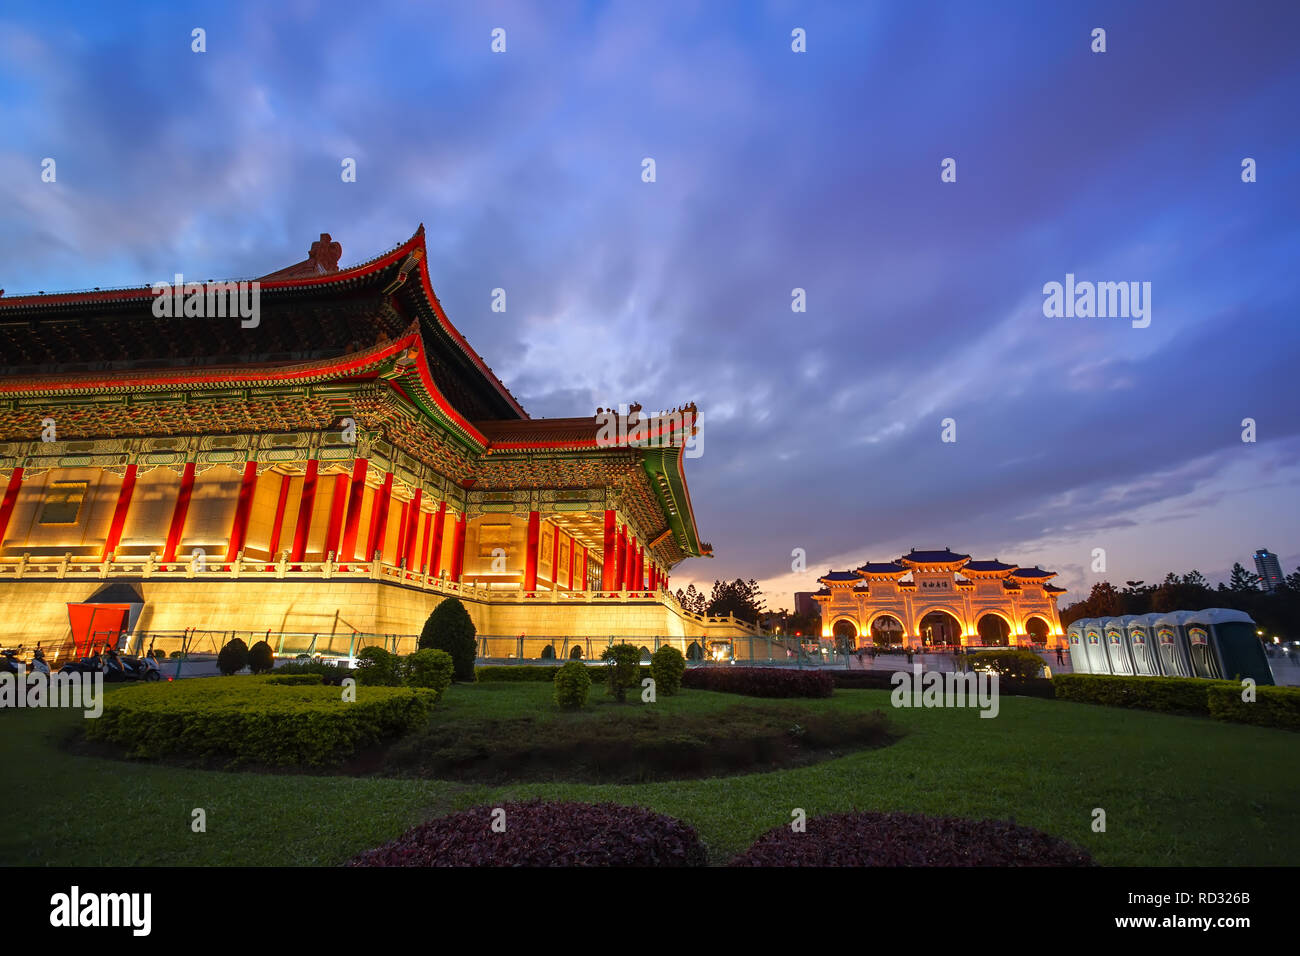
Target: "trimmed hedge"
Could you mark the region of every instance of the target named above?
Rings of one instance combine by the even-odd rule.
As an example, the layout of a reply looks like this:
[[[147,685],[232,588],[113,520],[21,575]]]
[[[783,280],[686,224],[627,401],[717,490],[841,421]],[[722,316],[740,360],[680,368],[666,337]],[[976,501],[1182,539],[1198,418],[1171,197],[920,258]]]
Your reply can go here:
[[[1208,690],[1213,687],[1227,687],[1240,694],[1240,685],[1234,682],[1216,681],[1194,678],[1170,677],[1063,674],[1053,677],[1057,698],[1071,701],[1150,710],[1161,712],[1210,716]]]
[[[394,841],[353,858],[346,866],[422,867],[437,866],[614,866],[673,867],[705,865],[706,857],[695,830],[679,820],[641,808],[614,804],[559,803],[538,800],[479,807],[442,817],[413,828]],[[493,831],[493,822],[503,817],[504,830]]]
[[[763,834],[750,848],[732,860],[730,866],[809,866],[832,867],[855,866],[931,866],[954,867],[983,866],[1095,866],[1087,851],[1055,836],[1010,822],[970,820],[901,813],[855,812],[808,818],[805,832],[796,832],[786,823]]]
[[[578,661],[571,661],[557,670],[554,679],[554,701],[562,710],[577,710],[586,706],[592,681],[589,670]]]
[[[1037,653],[1017,647],[979,651],[966,657],[971,669],[997,672],[1001,678],[1010,678],[1020,680],[1029,680],[1037,678],[1044,672],[1045,662]]]
[[[234,675],[249,665],[249,650],[245,642],[239,638],[234,638],[222,647],[218,653],[217,658],[218,669],[222,675],[229,676]]]
[[[266,677],[266,683],[274,685],[295,686],[318,686],[323,684],[322,675],[306,673],[296,673],[284,674],[272,673]]]
[[[174,755],[225,759],[229,765],[322,766],[348,758],[359,749],[411,731],[427,719],[435,704],[437,694],[423,689],[370,687],[359,689],[356,702],[345,702],[337,688],[273,684],[274,677],[225,677],[131,685],[106,696],[101,718],[85,722],[87,738],[122,746],[130,757],[155,758]]]
[[[790,698],[795,697],[818,698],[831,697],[835,685],[829,674],[819,671],[815,671],[726,666],[708,666],[685,670],[682,687],[769,698]]]
[[[1213,686],[1208,689],[1208,707],[1210,715],[1218,719],[1300,732],[1300,688],[1293,687],[1259,686],[1255,687],[1256,701],[1246,702],[1242,700],[1242,686]]]
[[[686,662],[682,653],[670,645],[664,645],[652,654],[650,668],[655,684],[656,692],[669,696],[675,695],[681,687],[683,674],[686,668]]]
[[[250,646],[248,654],[248,664],[250,671],[254,674],[261,674],[269,672],[273,669],[275,662],[274,652],[267,641],[261,640]]]
[[[834,670],[827,671],[836,688],[846,689],[884,690],[891,691],[896,687],[891,680],[892,672],[881,669],[856,671]],[[1053,679],[1043,678],[1028,680],[1017,680],[999,676],[998,687],[1000,695],[1036,697],[1046,699],[1053,699],[1056,695]],[[898,669],[912,671],[904,665]]]
[[[402,663],[404,682],[409,686],[431,689],[435,691],[439,699],[452,682],[454,670],[454,662],[450,654],[440,650],[425,647],[406,657]]]
[[[353,675],[359,685],[372,686],[400,686],[402,682],[402,659],[379,646],[367,646],[357,654],[357,666]]]

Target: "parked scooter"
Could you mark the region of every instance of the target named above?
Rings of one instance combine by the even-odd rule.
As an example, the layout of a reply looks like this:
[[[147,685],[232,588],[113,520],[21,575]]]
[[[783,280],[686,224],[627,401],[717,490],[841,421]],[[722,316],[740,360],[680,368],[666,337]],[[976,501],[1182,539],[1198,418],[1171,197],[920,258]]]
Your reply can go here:
[[[18,650],[13,649],[5,649],[0,654],[0,671],[17,675],[23,669],[23,663],[17,659]]]

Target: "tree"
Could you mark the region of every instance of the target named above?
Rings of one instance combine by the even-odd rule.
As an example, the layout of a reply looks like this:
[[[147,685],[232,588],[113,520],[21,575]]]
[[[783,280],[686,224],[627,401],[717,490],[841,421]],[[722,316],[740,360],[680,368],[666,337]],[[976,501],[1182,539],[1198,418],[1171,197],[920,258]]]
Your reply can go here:
[[[218,669],[222,675],[229,676],[237,673],[249,664],[249,650],[245,642],[239,638],[233,638],[220,649],[217,659]]]
[[[424,625],[419,641],[419,648],[433,648],[447,652],[453,658],[455,680],[462,682],[475,682],[475,662],[477,654],[476,629],[471,618],[458,598],[445,598],[433,611]]]
[[[756,581],[751,579],[747,583],[739,578],[729,583],[715,581],[712,594],[707,607],[707,615],[721,617],[730,614],[741,620],[757,625],[764,611],[764,602],[761,590]]]
[[[1228,588],[1231,592],[1241,593],[1258,591],[1260,579],[1258,575],[1247,571],[1239,562],[1234,562],[1231,572]]]
[[[676,595],[679,605],[687,612],[703,615],[706,611],[706,602],[704,596],[697,591],[694,584],[690,584],[684,593],[679,587]]]

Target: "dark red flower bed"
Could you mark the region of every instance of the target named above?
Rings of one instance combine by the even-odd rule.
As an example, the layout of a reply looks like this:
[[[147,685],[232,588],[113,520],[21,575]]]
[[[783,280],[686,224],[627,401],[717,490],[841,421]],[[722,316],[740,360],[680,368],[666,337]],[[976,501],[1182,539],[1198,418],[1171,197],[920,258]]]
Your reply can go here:
[[[763,834],[750,848],[729,863],[733,866],[926,866],[949,867],[982,866],[1094,866],[1092,858],[1085,850],[1051,835],[1006,821],[978,821],[899,813],[857,812],[808,818],[805,833],[795,833],[787,823]]]
[[[504,832],[493,832],[494,807],[482,806],[437,819],[416,827],[386,845],[367,851],[348,861],[347,866],[421,867],[428,866],[523,866],[527,867],[578,866],[702,866],[706,856],[694,829],[676,819],[640,808],[613,804],[560,803],[536,800],[499,805],[505,811]]]
[[[819,671],[727,666],[709,666],[687,669],[683,677],[682,687],[770,698],[822,698],[831,696],[834,688],[833,679],[827,674]]]

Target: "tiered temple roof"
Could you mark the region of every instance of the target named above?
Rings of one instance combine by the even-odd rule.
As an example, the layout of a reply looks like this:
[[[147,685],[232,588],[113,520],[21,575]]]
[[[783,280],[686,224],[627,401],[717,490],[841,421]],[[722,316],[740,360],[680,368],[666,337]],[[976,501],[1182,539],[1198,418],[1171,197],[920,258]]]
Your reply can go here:
[[[464,487],[477,489],[606,487],[612,489],[667,565],[711,551],[699,538],[683,469],[681,442],[636,447],[625,440],[597,443],[598,417],[533,420],[449,320],[431,285],[422,225],[414,236],[385,253],[353,267],[338,269],[339,244],[323,233],[305,260],[259,279],[259,323],[245,328],[238,319],[157,317],[153,287],[0,297],[0,440],[34,440],[43,414],[57,408],[60,439],[89,439],[208,433],[302,431],[335,428],[345,415],[384,431],[394,445]]]

